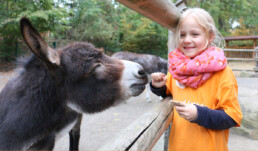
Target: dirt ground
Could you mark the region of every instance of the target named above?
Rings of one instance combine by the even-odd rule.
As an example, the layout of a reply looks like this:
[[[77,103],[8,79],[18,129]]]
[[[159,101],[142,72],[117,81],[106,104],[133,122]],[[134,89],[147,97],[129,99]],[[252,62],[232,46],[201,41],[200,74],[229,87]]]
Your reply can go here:
[[[158,102],[159,98],[153,94],[151,94],[152,102],[146,102],[145,96],[146,90],[140,96],[133,98],[129,99],[126,103],[123,103],[115,107],[110,108],[100,113],[94,114],[88,115],[90,114],[84,114],[82,123],[81,127],[82,131],[81,132],[81,136],[79,148],[81,150],[91,150],[95,151],[102,147],[103,145],[107,144],[112,140],[118,136],[120,131],[121,131],[128,126],[134,121],[145,113],[152,109]],[[229,140],[228,144],[229,148],[229,151],[258,151],[258,140],[252,140],[247,137],[235,134],[231,132],[229,136]],[[65,135],[62,139],[58,140],[55,146],[54,151],[67,150],[69,146],[69,136]],[[164,136],[161,137],[152,150],[153,151],[163,151],[164,147]]]
[[[253,70],[253,69],[255,66],[255,62],[248,62],[244,61],[240,62],[233,61],[229,62],[228,63],[228,64],[233,71],[236,77],[239,77],[241,73],[241,70],[249,71]]]
[[[155,106],[155,101],[148,104],[145,100],[144,92],[138,99],[134,98],[134,100],[130,100],[123,104],[116,107],[112,107],[112,108],[104,112],[99,114],[89,115],[85,115],[84,119],[88,120],[83,128],[80,145],[80,150],[97,150],[101,145],[106,142],[112,137],[118,133],[122,129],[126,127],[131,122],[137,118],[147,110],[149,110],[154,104]],[[246,137],[242,136],[232,133],[230,133],[229,143],[229,150],[233,151],[238,150],[249,151],[254,150],[258,151],[258,140],[253,140]],[[7,81],[11,79],[11,77],[15,76],[17,72],[10,71],[6,72],[0,72],[0,92]],[[58,141],[55,147],[55,150],[68,150],[68,134],[64,138]],[[252,69],[254,66],[254,64],[239,63],[229,64],[233,68]],[[153,150],[162,150],[163,144],[158,142]],[[237,78],[240,74],[240,71],[234,71]]]

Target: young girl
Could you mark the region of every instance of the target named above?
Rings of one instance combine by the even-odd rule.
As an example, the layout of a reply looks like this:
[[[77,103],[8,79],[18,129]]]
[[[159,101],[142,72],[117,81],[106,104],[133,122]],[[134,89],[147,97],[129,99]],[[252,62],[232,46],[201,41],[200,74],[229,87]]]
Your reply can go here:
[[[177,48],[168,54],[169,66],[169,71],[167,75],[160,73],[156,73],[152,74],[151,88],[152,92],[160,96],[164,96],[173,95],[173,100],[185,102],[175,106],[174,116],[170,133],[168,147],[170,151],[200,151],[204,150],[211,151],[224,151],[228,150],[227,143],[228,143],[229,129],[234,126],[240,126],[242,115],[238,100],[238,86],[232,70],[227,66],[227,62],[222,49],[216,47],[220,40],[220,35],[216,29],[214,22],[209,13],[202,9],[198,8],[193,8],[185,11],[181,16],[175,33]]]

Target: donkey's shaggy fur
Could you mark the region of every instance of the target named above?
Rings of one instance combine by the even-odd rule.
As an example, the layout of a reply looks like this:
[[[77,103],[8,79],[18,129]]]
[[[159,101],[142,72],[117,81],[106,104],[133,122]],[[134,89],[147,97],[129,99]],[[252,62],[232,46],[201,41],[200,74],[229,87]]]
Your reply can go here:
[[[22,36],[33,54],[25,64],[22,72],[16,77],[8,82],[0,94],[0,150],[49,150],[53,149],[55,140],[60,131],[68,126],[72,127],[81,115],[81,113],[92,113],[99,112],[130,97],[139,95],[144,89],[147,82],[147,77],[140,65],[135,63],[111,58],[105,55],[97,49],[91,44],[83,42],[74,43],[56,50],[49,47],[37,31],[33,27],[28,19],[22,18],[20,22]]]

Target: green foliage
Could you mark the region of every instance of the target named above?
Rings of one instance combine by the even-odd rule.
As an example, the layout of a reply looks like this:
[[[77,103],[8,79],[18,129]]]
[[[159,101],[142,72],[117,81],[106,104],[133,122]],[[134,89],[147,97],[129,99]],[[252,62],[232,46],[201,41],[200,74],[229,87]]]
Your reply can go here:
[[[217,27],[223,36],[230,36],[237,35],[232,31],[234,31],[236,27],[232,25],[236,24],[234,23],[239,23],[241,22],[241,25],[237,26],[237,28],[244,28],[249,32],[244,32],[246,36],[247,35],[256,35],[258,34],[257,27],[258,24],[257,19],[257,11],[258,1],[256,0],[213,0],[212,2],[209,0],[189,0],[187,1],[188,7],[198,7],[203,8],[209,12],[212,16],[215,22]]]
[[[73,11],[74,11],[74,15],[71,19],[71,24],[72,28],[71,28],[67,31],[68,35],[67,35],[70,39],[78,41],[87,41],[92,43],[99,47],[102,47],[116,44],[117,42],[117,35],[116,29],[117,31],[116,16],[115,9],[114,9],[111,1],[103,0],[102,1],[98,0],[76,0],[74,3],[75,7]]]
[[[167,45],[166,47],[167,42],[168,30],[160,25],[133,11],[128,9],[123,9],[124,13],[121,13],[120,18],[120,42],[122,43],[122,47],[124,50],[145,53],[149,53],[153,51],[157,51],[156,53],[158,54],[163,53],[166,57],[167,53]]]
[[[2,40],[0,42],[0,57],[5,58],[5,60],[9,60],[10,58],[15,52],[17,48],[16,44],[17,40],[21,38],[21,35],[19,29],[19,20],[25,16],[31,20],[32,24],[36,27],[39,32],[44,32],[49,31],[54,32],[58,29],[63,30],[67,27],[63,24],[66,22],[67,10],[63,8],[53,8],[54,4],[52,0],[14,0],[16,1],[10,0],[0,0],[1,5],[0,6],[0,35]]]
[[[167,51],[167,36],[168,30],[156,23],[118,3],[112,4],[112,1],[104,0],[86,0],[88,1],[81,0],[77,0],[75,5],[79,7],[75,7],[75,16],[71,19],[72,27],[68,32],[68,37],[73,40],[88,41],[94,44],[99,47],[103,47],[114,52],[116,51],[120,51],[121,49],[129,51],[142,51],[142,53],[147,53],[151,51],[163,51],[166,57]]]
[[[163,57],[167,57],[167,38],[168,30],[160,25],[152,21],[132,10],[113,0],[0,0],[0,57],[7,59],[15,55],[16,45],[20,38],[19,27],[19,21],[22,16],[27,16],[41,33],[51,33],[51,38],[57,40],[87,41],[92,43],[98,47],[103,47],[113,52],[123,50],[144,53],[153,53],[158,54]],[[187,7],[201,7],[208,11],[213,17],[217,27],[223,36],[232,36],[257,35],[257,14],[256,8],[258,5],[258,0],[187,0]],[[232,26],[237,22],[238,26]]]

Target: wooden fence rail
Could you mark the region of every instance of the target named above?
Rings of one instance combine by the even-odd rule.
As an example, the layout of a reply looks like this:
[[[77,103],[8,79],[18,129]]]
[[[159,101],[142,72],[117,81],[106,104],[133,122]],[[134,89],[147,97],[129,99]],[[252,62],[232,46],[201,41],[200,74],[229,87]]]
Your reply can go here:
[[[255,62],[255,68],[254,66],[253,70],[248,69],[251,71],[253,71],[258,72],[258,47],[253,48],[255,49],[226,49],[225,47],[224,52],[252,52],[254,55],[252,57],[248,58],[241,58],[241,56],[236,58],[237,57],[232,58],[234,57],[227,57],[227,60],[230,61],[242,61]],[[233,69],[231,70],[236,70],[240,71],[245,70],[247,71],[247,69]]]
[[[126,151],[130,150],[134,151],[135,150],[139,150],[150,151],[152,148],[156,143],[169,126],[169,125],[173,119],[173,106],[171,102],[170,104],[171,97],[166,97],[166,98],[159,102],[153,109],[148,112],[144,114],[135,121],[121,132],[120,131],[119,135],[109,142],[100,148],[99,150],[126,150]],[[244,52],[242,51],[255,52],[257,56],[253,59],[248,61],[257,61],[258,63],[258,47],[254,48],[256,49],[224,49],[224,51],[239,51]],[[239,58],[226,58],[229,60],[237,60],[241,61],[243,59]]]
[[[119,136],[116,137],[105,145],[100,148],[99,150],[114,150],[119,151],[124,150],[129,151],[127,150],[138,151],[150,151],[155,144],[159,139],[160,137],[169,126],[169,125],[173,119],[173,106],[171,102],[169,101],[173,98],[169,97],[166,97],[156,105],[153,109],[148,112],[144,114],[135,121],[121,132],[120,131]]]
[[[116,138],[100,148],[100,150],[142,150],[147,151],[151,150],[160,137],[166,130],[169,126],[173,118],[173,105],[170,103],[171,97],[167,97],[158,103],[156,107],[152,110],[143,115],[137,120],[121,132]],[[170,0],[144,0],[140,1],[130,0],[117,0],[117,1],[134,10],[165,27],[173,32],[181,15],[181,11],[185,8],[184,0],[178,0],[175,6]],[[254,49],[237,49],[225,49],[225,51],[247,51],[255,53],[255,58],[250,59],[238,58],[226,58],[229,60],[256,61],[256,66],[254,69],[258,71],[258,46]],[[172,41],[172,32],[169,32],[169,36],[168,45],[169,50],[173,50]]]
[[[137,12],[143,15],[156,22],[170,30],[174,30],[177,25],[177,23],[181,14],[179,10],[176,5],[171,2],[171,0],[143,0],[139,1],[135,0],[116,0],[120,3]]]
[[[224,51],[225,52],[251,52],[258,53],[258,47],[257,47],[253,49],[229,49],[225,48]],[[227,60],[232,61],[230,60],[235,61],[255,61],[255,58],[240,58],[242,57],[236,58],[231,58],[227,57]]]

